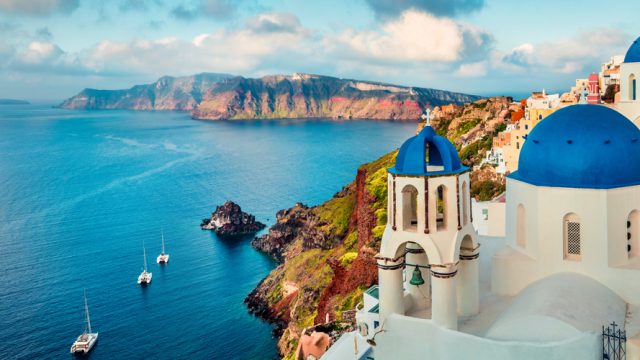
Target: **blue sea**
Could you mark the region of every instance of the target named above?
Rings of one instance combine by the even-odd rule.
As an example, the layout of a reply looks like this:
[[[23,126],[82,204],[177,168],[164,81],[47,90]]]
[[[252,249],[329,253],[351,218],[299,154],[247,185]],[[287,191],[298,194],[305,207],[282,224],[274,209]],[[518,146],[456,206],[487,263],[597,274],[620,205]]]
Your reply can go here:
[[[22,106],[0,106],[0,359],[27,359],[70,358],[69,347],[83,329],[83,291],[86,287],[93,329],[99,332],[99,340],[89,359],[272,359],[278,357],[270,326],[249,314],[242,300],[275,265],[271,259],[250,247],[250,237],[225,241],[199,228],[201,219],[209,216],[216,206],[229,198],[267,224],[273,224],[276,212],[299,201],[312,205],[322,203],[355,177],[357,167],[395,148],[415,132],[415,123],[368,121],[295,120],[219,122],[191,120],[187,114],[175,112],[76,111],[53,109],[50,104]],[[143,241],[153,281],[144,289],[135,282],[143,266]],[[163,228],[170,264],[160,267],[154,262],[161,249],[160,231]]]

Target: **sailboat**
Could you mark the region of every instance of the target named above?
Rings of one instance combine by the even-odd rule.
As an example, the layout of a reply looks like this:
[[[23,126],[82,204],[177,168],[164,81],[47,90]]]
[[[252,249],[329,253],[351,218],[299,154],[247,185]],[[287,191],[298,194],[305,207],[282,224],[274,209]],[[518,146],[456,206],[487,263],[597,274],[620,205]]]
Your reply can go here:
[[[143,241],[143,248],[144,264],[144,268],[142,272],[139,276],[137,282],[141,285],[146,285],[150,283],[152,279],[152,273],[147,271],[147,270],[146,249]]]
[[[165,252],[165,248],[163,231],[161,232],[162,242],[162,250],[161,254],[157,257],[157,263],[160,264],[164,264],[168,263],[169,259],[169,254],[166,254]]]
[[[83,333],[76,340],[71,347],[70,352],[73,353],[77,353],[86,354],[92,349],[96,342],[98,338],[98,333],[93,333],[91,326],[86,293],[86,288],[84,294],[85,320],[85,329]]]

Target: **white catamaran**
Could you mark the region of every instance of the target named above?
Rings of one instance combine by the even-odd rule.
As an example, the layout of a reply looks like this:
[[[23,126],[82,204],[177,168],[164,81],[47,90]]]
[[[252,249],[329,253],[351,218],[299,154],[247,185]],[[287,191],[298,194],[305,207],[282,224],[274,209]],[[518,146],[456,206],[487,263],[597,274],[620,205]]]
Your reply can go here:
[[[144,268],[142,272],[139,276],[137,282],[141,285],[146,285],[150,283],[152,279],[152,273],[147,271],[147,270],[146,249],[143,241],[143,248],[144,264]]]
[[[73,353],[79,353],[86,354],[92,349],[96,342],[98,338],[98,333],[93,333],[91,326],[86,294],[86,290],[85,288],[84,295],[85,321],[85,329],[83,333],[76,340],[71,347],[70,352]]]
[[[165,248],[163,231],[161,232],[162,244],[162,250],[161,254],[157,257],[157,263],[160,264],[164,264],[168,263],[170,254],[165,253]]]

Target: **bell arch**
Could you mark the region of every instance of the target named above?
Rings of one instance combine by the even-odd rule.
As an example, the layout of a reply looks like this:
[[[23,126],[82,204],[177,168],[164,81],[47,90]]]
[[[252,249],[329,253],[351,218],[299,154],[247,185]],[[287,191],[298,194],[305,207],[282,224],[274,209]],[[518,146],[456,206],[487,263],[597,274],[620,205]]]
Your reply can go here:
[[[403,272],[405,304],[405,315],[407,316],[426,319],[431,317],[431,290],[430,267],[429,258],[426,251],[418,244],[414,242],[408,242],[404,244],[405,246],[405,259]]]
[[[402,229],[406,231],[417,231],[418,217],[418,192],[416,188],[412,185],[406,185],[402,190]]]

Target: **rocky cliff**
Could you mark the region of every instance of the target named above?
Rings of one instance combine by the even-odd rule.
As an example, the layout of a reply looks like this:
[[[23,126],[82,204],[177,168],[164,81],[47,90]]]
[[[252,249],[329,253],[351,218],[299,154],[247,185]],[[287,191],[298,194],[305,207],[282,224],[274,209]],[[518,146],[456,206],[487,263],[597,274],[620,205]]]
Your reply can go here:
[[[386,222],[386,168],[392,166],[397,153],[393,152],[359,168],[354,182],[345,187],[327,202],[312,208],[299,204],[289,209],[278,212],[277,222],[266,235],[255,239],[252,244],[257,248],[272,254],[280,263],[251,293],[245,300],[251,312],[277,325],[280,338],[278,345],[282,354],[289,357],[296,347],[300,332],[306,327],[331,321],[338,321],[362,299],[362,292],[377,281],[377,267],[374,259]]]
[[[192,76],[176,78],[164,77],[152,84],[135,86],[127,90],[105,90],[85,89],[77,95],[63,102],[59,107],[73,109],[120,109],[143,110],[181,110],[190,111],[193,118],[202,119],[309,118],[344,118],[413,120],[418,119],[425,105],[435,106],[452,103],[461,104],[480,99],[475,96],[433,89],[401,86],[307,74],[265,76],[261,78],[247,78],[222,74],[200,74]]]
[[[217,206],[210,218],[203,219],[200,226],[204,230],[211,230],[220,236],[232,236],[246,234],[251,234],[263,229],[266,225],[260,222],[256,221],[254,216],[242,211],[240,206],[231,201],[227,201],[222,206]]]

